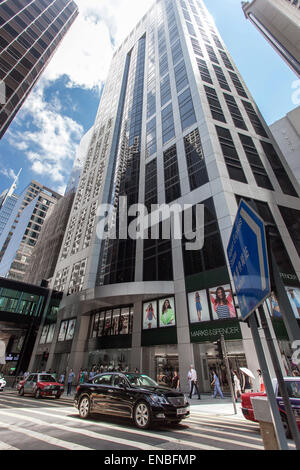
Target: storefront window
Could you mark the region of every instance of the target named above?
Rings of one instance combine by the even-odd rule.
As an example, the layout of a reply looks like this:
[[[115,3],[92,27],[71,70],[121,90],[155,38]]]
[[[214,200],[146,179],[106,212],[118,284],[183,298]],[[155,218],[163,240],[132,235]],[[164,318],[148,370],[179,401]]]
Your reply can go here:
[[[90,337],[95,338],[105,336],[110,336],[125,335],[132,334],[133,312],[133,307],[124,307],[122,308],[116,308],[112,310],[102,311],[95,313],[91,318],[91,328]]]

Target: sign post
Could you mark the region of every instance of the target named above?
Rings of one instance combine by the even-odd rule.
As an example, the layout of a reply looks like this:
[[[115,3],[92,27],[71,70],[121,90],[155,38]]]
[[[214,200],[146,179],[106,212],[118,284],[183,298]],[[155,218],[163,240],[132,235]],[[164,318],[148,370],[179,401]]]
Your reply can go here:
[[[249,321],[253,339],[269,400],[273,422],[280,449],[288,449],[288,446],[274,391],[256,321],[254,316],[257,308],[263,309],[262,304],[271,295],[271,287],[268,258],[268,253],[264,222],[256,212],[243,200],[240,204],[227,249],[228,258],[234,282],[239,305],[243,321]],[[278,383],[283,384],[286,393],[286,389],[281,372],[277,368],[275,359],[272,355],[272,361],[275,365],[275,369]],[[293,414],[289,417],[295,421]],[[297,436],[295,436],[295,442],[297,446]]]

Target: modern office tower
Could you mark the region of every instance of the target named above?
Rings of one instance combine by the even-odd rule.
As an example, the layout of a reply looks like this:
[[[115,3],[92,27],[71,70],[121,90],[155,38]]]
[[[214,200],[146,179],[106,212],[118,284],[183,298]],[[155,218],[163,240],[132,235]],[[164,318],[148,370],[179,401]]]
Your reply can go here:
[[[3,192],[0,196],[0,237],[6,225],[17,201],[18,197],[14,192],[16,188],[19,175],[20,175],[21,170],[20,170],[13,183],[10,188],[4,191]]]
[[[70,175],[65,194],[68,194],[71,190],[72,192],[76,191],[79,182],[81,171],[82,171],[89,147],[90,142],[92,135],[93,129],[90,129],[82,138],[78,147],[72,170]]]
[[[300,185],[300,161],[299,157],[300,153],[300,106],[290,112],[284,117],[280,119],[271,125],[270,129],[281,150],[297,180]]]
[[[43,281],[49,281],[53,276],[67,225],[72,206],[74,200],[75,192],[70,191],[55,204],[50,207],[41,229],[37,242],[33,249],[24,277],[24,281],[30,284],[41,285]]]
[[[298,233],[293,224],[286,225],[283,216],[289,213],[299,220],[300,211],[299,186],[285,162],[240,74],[202,1],[162,0],[156,2],[115,52],[96,118],[88,153],[80,179],[52,285],[54,289],[64,292],[53,341],[49,346],[48,366],[57,371],[70,367],[77,371],[82,367],[138,369],[158,380],[167,380],[174,370],[178,368],[183,388],[187,388],[187,372],[191,364],[195,364],[202,391],[210,391],[210,369],[216,368],[224,379],[224,365],[219,358],[214,343],[224,334],[233,370],[246,365],[254,372],[259,368],[249,328],[237,320],[237,308],[227,262],[226,250],[239,202],[244,197],[271,226],[272,244],[283,280],[299,295],[300,249]],[[204,206],[204,246],[189,246],[191,232],[196,226],[185,227],[185,238],[149,235],[147,240],[133,238],[136,203],[144,204],[149,210],[155,204],[191,205],[194,214]],[[110,238],[101,240],[101,225],[105,209],[112,218]],[[283,327],[280,331],[280,349],[288,355],[288,342]],[[116,213],[101,204],[108,204],[121,210]],[[128,205],[128,223],[121,213]],[[75,336],[67,335],[68,328],[73,331],[75,322]],[[35,355],[41,355],[38,344]],[[118,235],[113,239],[115,225]],[[128,224],[131,236],[126,236]]]
[[[241,2],[245,15],[279,54],[296,74],[300,77],[300,5],[298,0],[254,0]]]
[[[0,3],[0,79],[5,85],[5,100],[1,99],[0,110],[0,137],[1,139],[17,112],[46,67],[59,44],[77,16],[78,12],[77,6],[73,0],[7,0]]]
[[[24,280],[24,276],[28,265],[31,254],[40,234],[42,226],[45,220],[48,210],[61,199],[60,195],[50,189],[33,180],[24,190],[18,199],[7,223],[0,237],[0,276],[22,281]]]

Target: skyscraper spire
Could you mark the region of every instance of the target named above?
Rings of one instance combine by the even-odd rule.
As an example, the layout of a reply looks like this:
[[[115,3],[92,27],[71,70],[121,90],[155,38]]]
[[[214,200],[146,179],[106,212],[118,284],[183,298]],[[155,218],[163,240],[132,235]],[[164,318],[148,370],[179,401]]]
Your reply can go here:
[[[17,186],[18,180],[22,170],[22,168],[21,168],[18,173],[14,179],[14,181],[7,193],[6,198],[10,196],[12,196],[12,195],[14,192]]]

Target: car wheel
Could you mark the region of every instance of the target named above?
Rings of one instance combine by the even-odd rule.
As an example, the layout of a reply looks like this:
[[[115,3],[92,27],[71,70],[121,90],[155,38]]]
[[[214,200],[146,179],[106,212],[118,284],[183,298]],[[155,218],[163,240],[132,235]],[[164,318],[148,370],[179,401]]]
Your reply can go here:
[[[21,388],[20,388],[18,393],[19,393],[20,396],[24,396],[24,387],[23,387]]]
[[[80,418],[85,419],[87,419],[90,415],[90,407],[91,409],[90,398],[86,395],[82,397],[79,402],[79,407],[78,407]]]
[[[136,406],[134,410],[134,417],[133,415],[135,425],[139,428],[142,429],[147,429],[150,427],[151,423],[151,416],[150,409],[149,405],[145,402],[139,402]]]
[[[287,418],[285,415],[281,415],[283,427],[285,432],[286,438],[291,439],[292,435],[291,437],[291,432],[289,426]]]
[[[41,397],[41,390],[38,388],[35,393],[35,395],[34,395],[36,399],[40,399]]]

